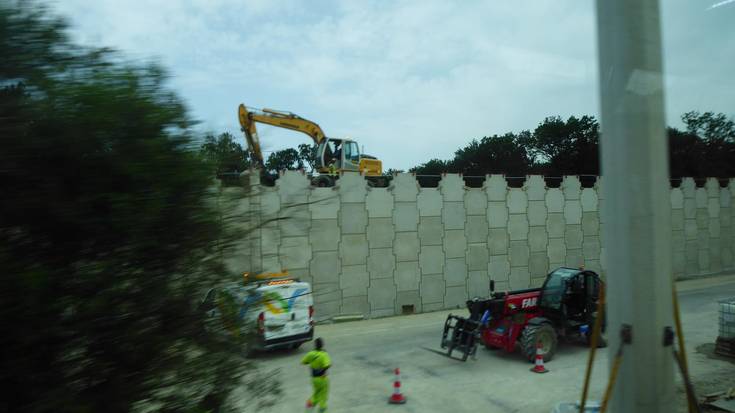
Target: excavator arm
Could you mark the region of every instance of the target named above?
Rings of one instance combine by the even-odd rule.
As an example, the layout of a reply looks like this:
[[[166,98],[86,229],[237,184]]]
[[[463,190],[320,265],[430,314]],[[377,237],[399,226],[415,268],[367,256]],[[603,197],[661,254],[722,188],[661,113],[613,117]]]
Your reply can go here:
[[[316,123],[300,117],[292,113],[267,109],[260,110],[246,107],[244,104],[240,104],[238,111],[239,122],[244,133],[251,155],[252,161],[264,167],[264,160],[255,124],[260,123],[279,127],[289,129],[303,133],[311,137],[315,144],[318,145],[325,139],[325,135],[320,126]]]

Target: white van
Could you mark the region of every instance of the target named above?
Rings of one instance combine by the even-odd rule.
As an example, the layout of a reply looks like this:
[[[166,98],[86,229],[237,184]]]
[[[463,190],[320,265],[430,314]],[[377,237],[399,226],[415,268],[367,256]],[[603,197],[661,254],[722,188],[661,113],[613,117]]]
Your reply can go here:
[[[287,348],[297,348],[302,344],[313,339],[314,329],[314,316],[312,292],[310,284],[288,277],[286,272],[276,274],[262,274],[245,283],[231,284],[224,287],[227,292],[236,299],[240,306],[238,317],[245,327],[253,331],[256,337],[254,347],[260,349]]]

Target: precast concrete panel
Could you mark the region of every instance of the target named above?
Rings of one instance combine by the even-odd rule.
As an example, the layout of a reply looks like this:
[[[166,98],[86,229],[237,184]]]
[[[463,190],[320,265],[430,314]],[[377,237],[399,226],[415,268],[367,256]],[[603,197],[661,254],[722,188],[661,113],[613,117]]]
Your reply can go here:
[[[466,306],[466,302],[468,299],[468,295],[466,285],[460,286],[447,286],[446,288],[444,300],[444,308],[462,308]]]
[[[695,192],[695,196],[696,208],[699,209],[703,209],[707,207],[707,192],[705,188],[699,187],[701,188],[696,188]]]
[[[511,267],[511,271],[509,280],[510,288],[513,290],[529,288],[530,282],[531,281],[530,274],[528,267]]]
[[[684,209],[684,196],[683,191],[679,188],[672,188],[670,194],[670,201],[672,209]]]
[[[545,278],[549,271],[549,262],[548,257],[546,252],[536,252],[531,254],[529,261],[529,270],[531,279],[538,278]]]
[[[503,175],[499,175],[493,174],[486,178],[484,187],[488,197],[488,201],[502,201],[504,204],[506,201],[508,188],[506,179]]]
[[[393,214],[394,202],[393,196],[388,188],[370,188],[366,198],[366,206],[369,218],[392,218]]]
[[[509,214],[526,214],[527,210],[528,201],[526,193],[522,189],[516,188],[511,188],[508,193],[507,202]]]
[[[528,244],[524,241],[511,241],[510,246],[509,255],[511,267],[520,267],[518,266],[528,267],[529,258],[530,252]]]
[[[564,212],[564,196],[562,192],[559,188],[549,188],[546,194],[545,200],[548,213],[560,213]]]
[[[408,231],[417,231],[417,227],[419,220],[418,208],[416,202],[395,202],[393,222],[395,227],[395,231],[399,232]]]
[[[362,296],[343,297],[342,302],[340,313],[343,315],[354,315],[356,314],[366,316],[370,315],[370,307],[367,294]]]
[[[530,226],[545,226],[547,219],[547,210],[546,206],[545,201],[541,200],[535,200],[529,201],[528,210],[528,220]]]
[[[599,259],[600,255],[600,242],[599,237],[595,236],[585,236],[584,238],[582,247],[584,259],[586,260],[595,259]]]
[[[490,278],[499,281],[508,281],[510,273],[510,262],[507,255],[494,255],[490,256],[490,260],[488,266],[488,271]]]
[[[369,247],[372,248],[389,248],[393,246],[395,234],[392,218],[369,218],[367,229],[366,228]]]
[[[486,192],[481,189],[477,188],[469,188],[465,194],[465,205],[466,211],[468,216],[481,215],[486,215],[487,205],[488,200]]]
[[[581,225],[566,225],[565,234],[565,242],[568,249],[578,249],[582,247],[582,237],[583,237]]]
[[[528,238],[528,234],[529,228],[526,214],[511,214],[509,217],[508,227],[508,231],[511,241],[520,240],[525,240]]]
[[[445,202],[442,211],[442,219],[445,229],[451,230],[452,229],[464,229],[466,216],[464,208],[463,202]]]
[[[338,251],[323,251],[321,252],[313,252],[310,264],[310,273],[315,283],[333,283],[338,284],[341,271],[341,266]]]
[[[395,276],[397,291],[402,292],[407,291],[418,290],[419,288],[421,276],[419,266],[417,261],[411,261],[407,262],[398,262],[396,265]]]
[[[366,260],[368,255],[368,245],[366,237],[364,234],[346,234],[342,236],[340,244],[340,254],[343,265],[349,265],[366,264]]]
[[[577,176],[564,176],[561,186],[565,200],[579,200],[581,192],[581,184]]]
[[[503,228],[507,227],[508,217],[508,211],[507,207],[506,202],[494,201],[489,201],[487,211],[487,216],[490,228]]]
[[[342,267],[342,272],[339,278],[339,282],[343,298],[350,297],[363,297],[367,300],[367,289],[369,285],[369,277],[366,265],[355,265],[353,266],[346,266]]]
[[[444,272],[444,276],[447,287],[452,286],[465,286],[467,282],[467,261],[463,258],[449,258],[451,259],[446,259]]]
[[[552,268],[563,265],[565,263],[566,255],[567,255],[566,246],[563,239],[556,238],[552,239],[549,239],[548,250],[548,254],[550,265]]]
[[[595,212],[583,212],[582,219],[582,231],[585,236],[595,235],[599,235],[599,215]]]
[[[322,219],[337,219],[340,205],[340,201],[337,192],[332,189],[334,188],[313,188],[310,193],[308,207],[311,214],[311,219],[315,220]]]
[[[414,313],[418,313],[422,312],[422,308],[420,292],[416,289],[411,291],[397,291],[395,314],[401,314],[405,313],[409,314]]]
[[[443,307],[444,296],[445,292],[445,282],[441,274],[437,274],[433,275],[424,275],[421,277],[420,290],[422,301],[422,306],[424,307],[424,311],[427,311],[427,304],[439,304],[439,307],[429,306],[431,308],[439,309]]]
[[[285,209],[281,209],[280,218],[278,222],[281,237],[290,237],[307,236],[311,225],[311,216],[310,212],[306,206],[297,206],[285,205]]]
[[[443,270],[445,257],[441,246],[422,246],[419,255],[419,264],[421,269],[422,275],[431,274],[442,274]]]
[[[370,285],[368,289],[368,299],[370,306],[371,314],[380,316],[391,315],[395,310],[396,288],[393,279],[384,278],[386,279],[378,279],[370,280]]]
[[[582,208],[579,200],[566,200],[564,208],[564,215],[566,224],[581,224]]]
[[[395,241],[393,247],[397,262],[408,261],[418,261],[419,249],[419,242],[418,233],[414,231],[415,232],[397,232],[395,235]]]
[[[370,274],[370,279],[385,278],[394,278],[394,270],[396,266],[396,260],[392,248],[377,248],[369,250],[368,263],[367,267]]]
[[[281,265],[283,269],[307,268],[312,257],[312,250],[307,237],[285,237],[281,239],[279,254],[281,261]]]
[[[365,178],[358,173],[354,172],[345,172],[340,177],[336,184],[335,188],[339,194],[341,202],[346,203],[364,203],[367,194],[368,182]]]
[[[490,255],[504,255],[508,253],[509,247],[509,236],[507,231],[505,228],[489,229],[488,246]]]
[[[443,203],[442,195],[437,188],[421,188],[417,198],[417,203],[419,211],[419,215],[423,217],[434,216],[439,217],[441,215]]]
[[[321,219],[317,220],[312,220],[309,235],[309,241],[313,251],[333,251],[338,250],[340,238],[340,230],[337,219]]]
[[[462,261],[466,260],[469,270],[483,270],[487,269],[489,258],[487,245],[483,243],[477,244],[469,244],[467,251],[467,258],[462,257]]]
[[[398,173],[392,181],[390,187],[394,197],[394,202],[416,202],[419,191],[419,185],[414,176],[409,173]]]
[[[365,230],[368,223],[368,215],[364,203],[342,203],[339,213],[340,227],[343,234],[361,234],[365,233]]]
[[[581,193],[581,204],[583,212],[597,212],[598,208],[598,198],[597,193],[594,189],[590,188],[584,188]]]
[[[486,269],[481,271],[470,271],[468,275],[468,296],[471,298],[476,297],[480,297],[484,298],[488,297],[490,292],[489,288],[489,284],[490,278]]]
[[[464,231],[460,230],[448,230],[444,232],[443,246],[446,258],[464,258],[467,250],[467,240]]]
[[[442,236],[444,232],[443,226],[441,221],[441,217],[437,216],[424,216],[420,218],[418,229],[418,233],[420,241],[420,245],[442,245]]]
[[[465,184],[462,176],[452,173],[443,175],[440,181],[438,187],[445,202],[460,202],[464,201],[465,189]]]
[[[548,238],[545,226],[539,226],[535,227],[530,227],[529,234],[529,246],[531,252],[541,252],[545,253],[547,250]]]
[[[527,195],[529,201],[544,201],[546,193],[546,184],[543,177],[539,175],[532,175],[527,177],[524,183],[524,189]]]
[[[547,218],[547,222],[546,225],[549,238],[560,238],[564,237],[565,229],[565,224],[564,215],[561,213],[550,213]]]
[[[469,215],[466,217],[467,223],[465,231],[467,242],[472,243],[486,243],[489,232],[487,217],[484,215]]]

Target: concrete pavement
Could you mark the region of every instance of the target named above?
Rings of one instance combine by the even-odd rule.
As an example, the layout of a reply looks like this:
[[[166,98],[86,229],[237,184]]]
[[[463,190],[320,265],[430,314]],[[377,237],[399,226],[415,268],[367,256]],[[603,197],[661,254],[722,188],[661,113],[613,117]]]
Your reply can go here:
[[[537,412],[549,412],[558,401],[579,400],[588,349],[575,344],[562,344],[555,358],[546,365],[550,373],[540,375],[529,372],[531,365],[517,353],[510,354],[478,347],[477,359],[463,363],[442,357],[424,348],[438,349],[443,321],[450,312],[466,314],[466,309],[317,326],[317,335],[323,337],[333,362],[331,371],[330,412]],[[700,394],[715,390],[717,386],[735,379],[735,364],[710,358],[705,347],[714,341],[717,334],[717,300],[735,295],[735,275],[678,282],[678,286],[690,371]],[[283,394],[277,405],[265,412],[301,412],[310,391],[308,369],[299,365],[300,358],[312,347],[310,342],[297,351],[279,351],[259,356],[262,368],[277,370],[282,384]],[[607,363],[608,349],[601,349],[595,363],[590,394],[592,399],[600,399],[607,380]],[[403,387],[408,403],[400,406],[388,405],[387,400],[392,391],[393,370],[396,366],[401,368]]]

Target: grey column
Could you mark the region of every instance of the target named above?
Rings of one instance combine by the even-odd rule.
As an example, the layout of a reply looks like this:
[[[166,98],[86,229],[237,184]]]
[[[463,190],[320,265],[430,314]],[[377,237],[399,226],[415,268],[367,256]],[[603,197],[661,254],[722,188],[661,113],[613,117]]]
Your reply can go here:
[[[670,218],[667,154],[664,113],[660,21],[658,0],[597,1],[601,107],[602,111],[602,172],[605,178],[606,245],[609,249],[608,273],[609,321],[607,333],[613,356],[619,344],[619,331],[622,323],[632,325],[633,343],[627,346],[611,402],[612,411],[619,412],[661,413],[674,411],[673,360],[670,349],[662,347],[663,326],[672,325]]]

